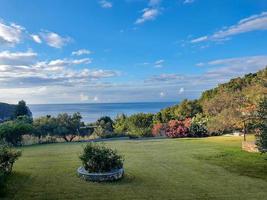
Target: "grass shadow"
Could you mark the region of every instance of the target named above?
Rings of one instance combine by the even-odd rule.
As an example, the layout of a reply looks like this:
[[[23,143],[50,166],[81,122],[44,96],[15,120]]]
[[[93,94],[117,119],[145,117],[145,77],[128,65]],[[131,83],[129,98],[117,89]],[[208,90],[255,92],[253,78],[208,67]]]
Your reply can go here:
[[[1,191],[0,196],[1,199],[10,199],[16,194],[18,190],[23,190],[24,187],[27,187],[27,182],[29,181],[30,175],[30,174],[18,172],[14,171],[16,172],[12,172],[12,174],[6,177],[5,188]]]

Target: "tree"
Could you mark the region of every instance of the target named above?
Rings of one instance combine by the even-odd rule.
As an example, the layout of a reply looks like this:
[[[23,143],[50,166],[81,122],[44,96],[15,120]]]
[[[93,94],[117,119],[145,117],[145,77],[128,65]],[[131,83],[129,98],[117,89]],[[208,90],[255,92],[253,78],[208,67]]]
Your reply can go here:
[[[62,113],[64,114],[59,114],[55,119],[55,127],[53,133],[55,135],[59,137],[62,137],[66,142],[70,142],[78,135],[79,135],[80,130],[83,125],[83,124],[81,121],[82,117],[81,117],[80,113],[74,113],[73,115],[69,115],[66,113]]]
[[[258,122],[259,134],[255,137],[257,138],[256,143],[259,149],[262,153],[266,153],[267,151],[267,97],[265,96],[260,102],[258,108],[258,112],[259,124]]]
[[[129,128],[129,132],[130,136],[138,136],[136,137],[143,136],[152,136],[151,129],[152,129],[153,121],[153,114],[148,113],[148,114],[143,113],[139,113],[137,114],[131,115],[127,120]]]
[[[101,137],[104,137],[109,134],[113,133],[114,127],[113,128],[114,123],[112,119],[111,118],[107,116],[104,116],[100,118],[96,121],[96,126],[97,126],[94,132],[95,132],[95,134]]]
[[[20,102],[19,100],[17,107],[16,105],[15,114],[15,118],[19,116],[21,116],[25,115],[29,116],[29,110],[27,106],[26,107],[26,102],[22,100]]]
[[[186,99],[180,103],[178,107],[174,110],[174,113],[178,118],[183,119],[190,117],[191,118],[195,116],[196,114],[201,113],[202,113],[202,108],[198,101],[199,100],[188,100]]]
[[[2,139],[11,144],[15,146],[19,145],[20,144],[22,140],[22,136],[26,134],[30,134],[32,130],[32,125],[19,120],[15,120],[13,121],[8,121],[1,124],[0,125],[0,139]]]
[[[119,134],[126,133],[128,131],[127,116],[124,114],[120,114],[122,115],[117,115],[116,119],[115,117],[113,128],[114,126],[114,132]]]
[[[33,125],[34,129],[33,134],[38,137],[40,144],[41,138],[41,137],[49,135],[53,135],[54,131],[54,130],[56,127],[56,120],[55,118],[50,116],[51,115],[49,115],[42,117],[38,118],[33,121]]]

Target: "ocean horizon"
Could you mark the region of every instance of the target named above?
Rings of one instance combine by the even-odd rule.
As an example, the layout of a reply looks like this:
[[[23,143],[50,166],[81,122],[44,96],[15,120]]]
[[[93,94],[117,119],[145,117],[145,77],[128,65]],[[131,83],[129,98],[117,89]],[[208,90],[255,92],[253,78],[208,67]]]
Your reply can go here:
[[[83,116],[82,121],[87,123],[94,122],[99,118],[103,116],[109,116],[114,119],[117,115],[123,113],[127,115],[131,115],[137,113],[156,113],[162,109],[179,103],[177,102],[131,102],[127,103],[73,103],[51,104],[30,104],[28,105],[33,115],[33,118],[37,118],[37,117],[49,115],[54,116],[58,115],[60,113],[65,113],[72,114],[78,112]]]

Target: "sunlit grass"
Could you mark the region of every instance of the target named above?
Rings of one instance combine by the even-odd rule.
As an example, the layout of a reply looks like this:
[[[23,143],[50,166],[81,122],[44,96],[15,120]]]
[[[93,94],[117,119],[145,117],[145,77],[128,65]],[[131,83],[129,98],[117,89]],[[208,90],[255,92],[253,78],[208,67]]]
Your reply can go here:
[[[212,138],[190,139],[164,139],[137,141],[133,140],[127,141],[122,141],[106,142],[107,145],[117,149],[125,158],[125,163],[126,175],[124,179],[118,182],[110,183],[94,183],[86,182],[78,178],[76,174],[76,170],[81,164],[78,157],[84,143],[66,143],[30,146],[22,148],[23,155],[16,164],[13,174],[8,183],[7,199],[112,199],[213,199],[266,199],[267,195],[267,161],[264,156],[257,153],[249,153],[241,151],[241,145],[242,137],[210,137]]]

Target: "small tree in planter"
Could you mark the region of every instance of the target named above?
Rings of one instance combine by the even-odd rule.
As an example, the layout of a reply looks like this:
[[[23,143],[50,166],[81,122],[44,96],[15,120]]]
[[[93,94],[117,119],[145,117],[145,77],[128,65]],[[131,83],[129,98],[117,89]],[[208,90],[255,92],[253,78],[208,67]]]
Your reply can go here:
[[[120,179],[123,175],[123,160],[122,156],[117,153],[117,151],[111,149],[101,144],[93,143],[88,143],[85,147],[82,154],[80,156],[83,166],[78,169],[78,174],[84,178],[88,180],[95,181],[108,181]]]

